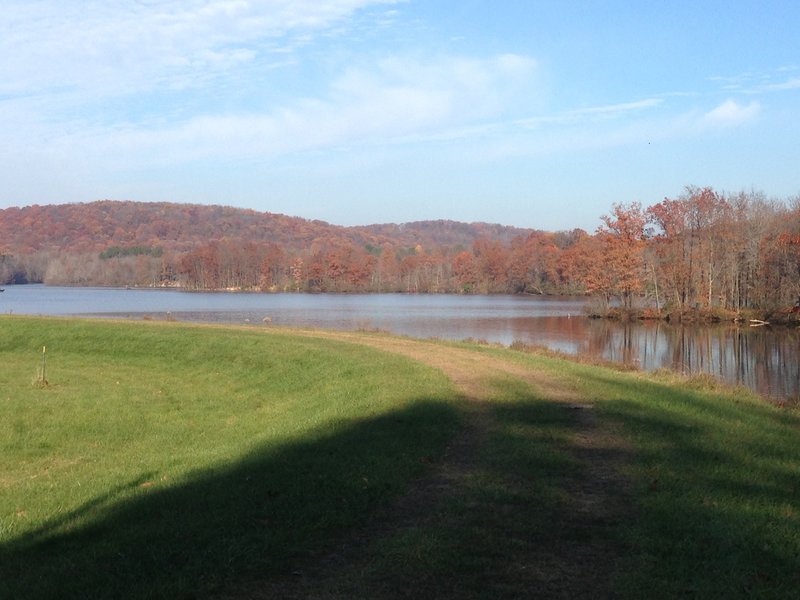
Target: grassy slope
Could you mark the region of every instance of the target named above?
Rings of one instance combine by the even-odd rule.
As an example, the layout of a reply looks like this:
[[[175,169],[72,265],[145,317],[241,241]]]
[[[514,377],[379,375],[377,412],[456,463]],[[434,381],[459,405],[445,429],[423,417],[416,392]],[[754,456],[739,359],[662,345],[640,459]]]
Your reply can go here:
[[[190,327],[6,318],[0,320],[0,553],[0,597],[84,597],[89,589],[94,597],[173,597],[213,591],[218,585],[284,570],[293,556],[307,552],[402,489],[422,468],[421,457],[436,455],[456,428],[453,388],[441,374],[405,359],[352,345],[275,334]],[[48,345],[48,388],[33,386],[43,344]]]
[[[448,466],[440,450],[460,426],[480,425],[474,448],[452,465],[446,493],[424,497],[424,506],[357,542],[353,551],[301,584],[279,584],[279,595],[359,597],[527,597],[531,595],[581,597],[795,597],[800,586],[799,420],[797,413],[774,408],[743,393],[722,392],[668,378],[616,372],[547,357],[473,346],[458,348],[492,364],[482,377],[487,403],[464,405],[441,375],[403,359],[357,345],[297,336],[179,326],[3,319],[0,323],[0,519],[0,597],[24,590],[32,597],[55,597],[52,581],[71,581],[57,595],[98,590],[96,595],[185,597],[238,589],[253,593],[246,581],[280,579],[298,565],[319,564],[341,532],[370,522],[365,515],[388,504],[425,465]],[[50,387],[40,390],[31,385],[42,343],[48,343]],[[444,357],[454,346],[441,343],[432,350]],[[572,410],[563,397],[595,408]],[[522,376],[518,373],[545,374],[550,383]],[[601,468],[621,469],[628,483]]]
[[[800,598],[800,416],[797,411],[776,408],[744,390],[725,389],[701,377],[687,380],[672,374],[621,373],[551,358],[523,356],[514,359],[557,375],[585,401],[592,402],[602,419],[625,438],[633,453],[625,471],[632,481],[632,519],[619,529],[628,550],[615,578],[618,592],[630,597],[672,598],[686,596],[705,598]]]

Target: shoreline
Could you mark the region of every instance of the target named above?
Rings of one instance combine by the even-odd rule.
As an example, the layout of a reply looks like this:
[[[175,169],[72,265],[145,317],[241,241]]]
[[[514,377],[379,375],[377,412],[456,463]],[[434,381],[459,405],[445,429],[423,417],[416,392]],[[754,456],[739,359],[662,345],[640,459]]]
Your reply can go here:
[[[622,322],[639,321],[661,321],[672,324],[705,325],[720,323],[734,323],[738,325],[755,327],[766,326],[791,327],[800,325],[800,311],[793,309],[759,310],[751,309],[742,310],[738,312],[719,309],[693,309],[681,311],[657,311],[653,309],[626,309],[612,308],[605,311],[589,310],[586,316],[591,319],[605,319]]]

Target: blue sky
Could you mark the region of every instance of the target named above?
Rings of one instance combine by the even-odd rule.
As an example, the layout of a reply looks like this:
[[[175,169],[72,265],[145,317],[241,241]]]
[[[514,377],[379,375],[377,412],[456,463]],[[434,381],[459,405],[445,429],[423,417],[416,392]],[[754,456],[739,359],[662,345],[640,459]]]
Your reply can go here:
[[[786,199],[800,195],[800,3],[793,1],[554,2],[466,0],[389,1],[375,0],[184,0],[4,0],[0,12],[0,207],[113,199],[221,204],[287,214],[347,225],[438,219],[491,222],[550,230],[581,228],[593,231],[614,202],[651,204],[679,195],[686,185],[712,186],[720,192],[761,191],[771,198]]]

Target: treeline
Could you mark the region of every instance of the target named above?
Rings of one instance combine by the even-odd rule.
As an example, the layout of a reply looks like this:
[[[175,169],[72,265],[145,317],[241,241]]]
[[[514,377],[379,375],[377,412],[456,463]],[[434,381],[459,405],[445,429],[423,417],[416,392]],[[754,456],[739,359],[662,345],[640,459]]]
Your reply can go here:
[[[340,239],[317,240],[305,251],[289,252],[275,244],[259,245],[248,242],[210,242],[182,255],[172,266],[172,271],[184,287],[191,289],[258,289],[275,291],[352,292],[498,293],[549,293],[580,292],[581,288],[569,279],[559,258],[578,239],[585,236],[585,232],[577,231],[571,234],[535,232],[512,239],[509,246],[496,240],[478,239],[467,250],[462,246],[425,248],[421,245],[400,248],[387,242],[381,246],[358,246]]]
[[[478,239],[466,249],[462,245],[451,247],[396,246],[388,242],[380,246],[361,246],[344,239],[332,238],[316,240],[305,250],[288,249],[272,243],[259,243],[241,240],[212,240],[185,252],[125,252],[36,254],[9,261],[14,265],[17,283],[41,281],[54,285],[90,285],[176,287],[192,290],[327,292],[510,293],[534,293],[539,294],[582,293],[582,286],[571,280],[561,264],[570,255],[562,252],[587,234],[577,229],[571,234],[534,232],[514,239],[507,245],[496,240]]]
[[[626,309],[638,304],[654,307],[658,312],[731,311],[753,308],[771,311],[796,307],[800,301],[800,197],[788,202],[768,201],[759,193],[720,194],[709,188],[688,187],[680,198],[668,199],[643,210],[640,204],[615,205],[613,211],[605,217],[592,242],[595,246],[594,259],[587,263],[582,276],[587,292],[597,295],[608,306],[616,299]]]
[[[173,286],[193,290],[222,289],[309,292],[410,292],[447,293],[593,294],[601,309],[649,309],[659,314],[698,311],[789,310],[800,298],[800,199],[773,201],[756,192],[725,195],[708,188],[688,187],[682,195],[645,208],[636,203],[615,205],[594,235],[580,230],[555,233],[482,224],[461,224],[448,221],[346,228],[277,215],[219,207],[119,203],[129,221],[114,221],[115,203],[104,202],[61,208],[61,226],[49,237],[38,227],[36,244],[28,240],[22,253],[11,244],[0,244],[0,281],[42,281],[53,284],[92,285]],[[8,209],[0,214],[0,234],[9,229],[7,211],[14,210],[13,217],[31,216],[23,209]],[[88,226],[77,218],[82,206],[93,215]],[[38,213],[49,215],[50,223],[59,220],[41,206]],[[57,246],[58,239],[69,241],[68,250]],[[178,224],[163,221],[177,214]],[[79,236],[65,234],[69,229],[81,231]]]
[[[303,252],[287,252],[275,245],[259,246],[251,244],[211,242],[183,255],[173,270],[184,286],[198,289],[217,288],[322,291],[575,294],[588,293],[598,298],[601,310],[650,308],[658,313],[738,312],[744,309],[779,310],[795,307],[800,301],[800,201],[780,202],[768,200],[758,193],[720,194],[712,189],[689,187],[679,198],[667,199],[644,210],[640,204],[615,205],[593,236],[581,230],[553,233],[534,231],[512,238],[509,243],[479,237],[469,248],[437,247],[357,246],[337,240],[318,241]]]
[[[113,246],[99,254],[99,258],[105,259],[129,256],[134,256],[149,255],[157,258],[163,255],[163,250],[159,247],[149,247],[141,246],[125,247]]]

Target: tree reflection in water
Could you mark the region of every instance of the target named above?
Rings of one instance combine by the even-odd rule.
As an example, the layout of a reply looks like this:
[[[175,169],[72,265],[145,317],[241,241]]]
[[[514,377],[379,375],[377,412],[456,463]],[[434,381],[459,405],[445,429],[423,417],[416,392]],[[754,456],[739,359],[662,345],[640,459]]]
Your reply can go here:
[[[585,323],[584,342],[578,349],[578,353],[633,365],[648,370],[667,368],[686,374],[709,373],[728,383],[744,385],[778,401],[797,401],[800,396],[800,333],[797,329],[760,327],[738,327],[731,325],[672,325],[661,322],[644,322],[624,323],[602,320],[592,320]]]

